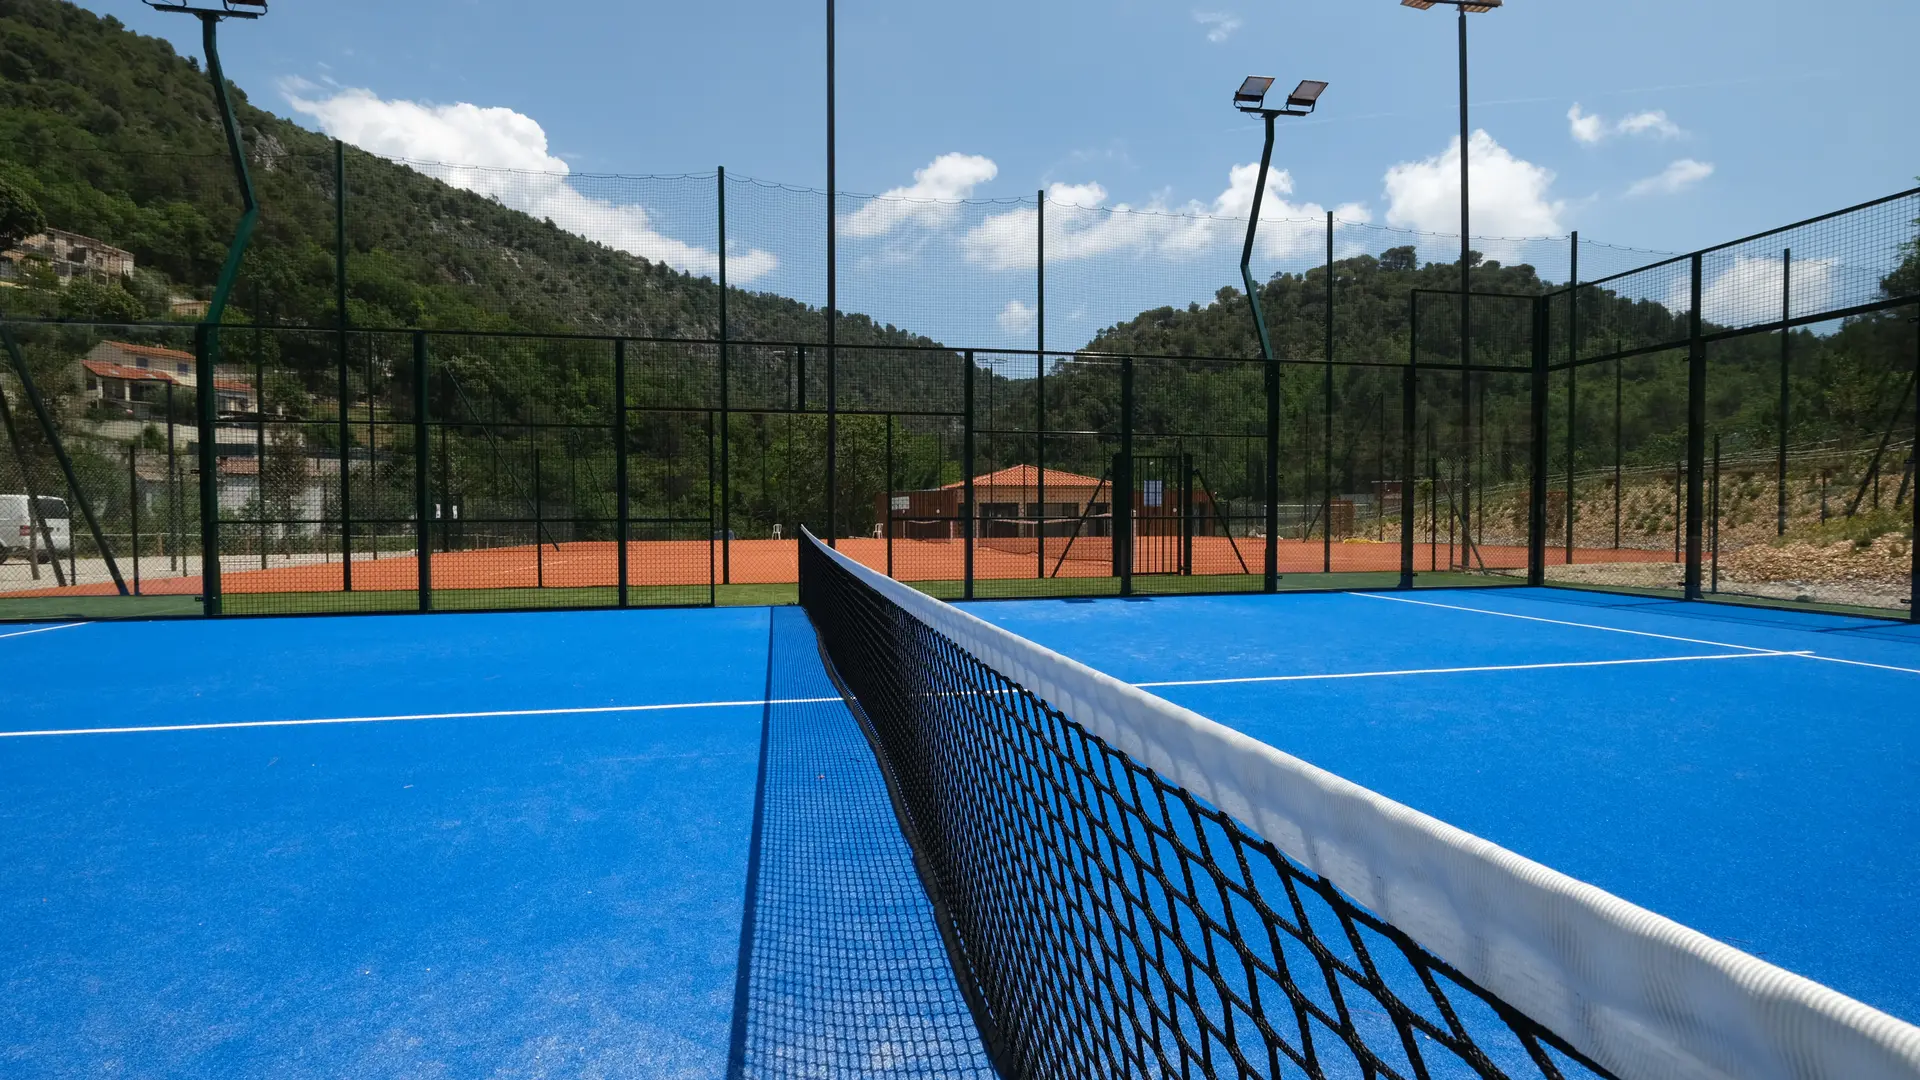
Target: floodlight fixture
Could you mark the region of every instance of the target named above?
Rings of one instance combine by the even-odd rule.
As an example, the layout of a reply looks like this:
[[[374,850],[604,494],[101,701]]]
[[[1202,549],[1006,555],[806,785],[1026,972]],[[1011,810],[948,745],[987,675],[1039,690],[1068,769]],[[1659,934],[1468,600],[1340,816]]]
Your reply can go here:
[[[1467,13],[1485,13],[1503,6],[1505,0],[1402,0],[1402,5],[1420,10],[1429,10],[1438,3],[1457,7]]]
[[[1248,76],[1234,96],[1234,105],[1244,111],[1253,111],[1260,108],[1275,79],[1271,77]]]
[[[1304,80],[1288,95],[1285,108],[1273,109],[1265,107],[1265,98],[1276,80],[1271,77],[1251,76],[1246,78],[1234,96],[1234,107],[1245,113],[1269,117],[1280,116],[1304,116],[1312,113],[1329,83],[1317,80]]]
[[[143,0],[147,5],[157,10],[192,14],[205,19],[237,18],[254,19],[265,15],[268,9],[267,0]]]
[[[1320,96],[1325,92],[1329,85],[1326,81],[1310,80],[1303,80],[1289,97],[1287,103],[1290,108],[1302,108],[1312,112]]]

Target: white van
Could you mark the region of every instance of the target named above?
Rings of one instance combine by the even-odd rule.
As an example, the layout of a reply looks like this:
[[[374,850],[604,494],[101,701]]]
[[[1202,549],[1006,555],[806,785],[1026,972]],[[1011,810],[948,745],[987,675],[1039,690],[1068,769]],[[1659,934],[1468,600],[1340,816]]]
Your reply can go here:
[[[69,507],[63,498],[41,495],[38,500],[41,515],[45,520],[45,533],[51,533],[52,551],[48,550],[47,539],[34,515],[30,511],[29,496],[22,494],[0,494],[0,564],[12,559],[25,560],[30,555],[42,562],[49,561],[54,555],[67,553],[71,544],[71,525]]]

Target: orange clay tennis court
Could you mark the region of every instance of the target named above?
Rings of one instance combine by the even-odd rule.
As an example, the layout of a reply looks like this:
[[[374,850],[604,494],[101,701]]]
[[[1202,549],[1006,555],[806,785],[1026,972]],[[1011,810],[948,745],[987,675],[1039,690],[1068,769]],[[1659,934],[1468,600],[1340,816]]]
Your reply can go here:
[[[430,580],[436,589],[615,587],[619,583],[617,544],[608,540],[433,553]],[[631,586],[702,586],[722,579],[734,584],[779,584],[797,581],[797,548],[794,540],[735,540],[729,545],[697,541],[635,541],[628,544],[628,581]],[[343,591],[342,567],[337,561],[264,569],[227,569],[221,580],[227,594],[322,593]],[[950,581],[965,577],[963,541],[894,539],[890,573],[902,581]],[[1045,557],[1047,578],[1111,578],[1111,540],[1049,538]],[[1193,575],[1260,574],[1264,548],[1254,538],[1194,537]],[[976,544],[974,570],[978,580],[1032,579],[1040,576],[1040,557],[1031,538]],[[355,591],[413,590],[419,584],[415,557],[395,556],[353,562]],[[1399,571],[1399,544],[1349,541],[1331,545],[1331,568],[1336,573]],[[1278,547],[1281,574],[1322,573],[1324,552],[1320,540],[1282,540]],[[1662,550],[1575,549],[1576,563],[1668,563],[1672,553]],[[838,542],[839,550],[874,569],[889,570],[886,539],[850,538]],[[1526,566],[1526,548],[1516,545],[1481,545],[1474,566],[1518,571]],[[1173,567],[1173,555],[1165,537],[1137,540],[1135,573]],[[146,578],[141,591],[147,595],[192,595],[200,592],[199,576]],[[1444,543],[1414,545],[1415,570],[1447,569],[1458,549]],[[108,595],[117,591],[109,581],[7,594],[20,597]],[[1565,550],[1549,547],[1548,564],[1564,564]]]

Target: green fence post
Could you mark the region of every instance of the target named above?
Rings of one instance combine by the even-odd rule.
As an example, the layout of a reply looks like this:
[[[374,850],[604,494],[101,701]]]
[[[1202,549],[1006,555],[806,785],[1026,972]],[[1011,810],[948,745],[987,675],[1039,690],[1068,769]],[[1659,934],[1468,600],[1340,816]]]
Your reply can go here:
[[[966,350],[963,359],[965,370],[963,393],[963,490],[961,507],[964,569],[963,598],[973,600],[975,593],[975,553],[976,511],[974,502],[975,442],[976,413],[975,400],[975,383],[977,372],[974,351]]]
[[[1046,356],[1045,351],[1045,189],[1037,191],[1036,263],[1036,358],[1035,469],[1037,509],[1036,535],[1037,579],[1046,578],[1045,532],[1047,517],[1046,505],[1045,460],[1046,405],[1045,392]]]
[[[1334,264],[1335,258],[1335,219],[1332,211],[1327,211],[1326,264],[1325,360],[1323,386],[1323,573],[1331,574],[1333,482],[1332,477],[1334,440],[1332,430],[1334,414],[1335,292]]]
[[[209,617],[222,614],[219,517],[220,511],[217,466],[217,395],[215,380],[219,326],[204,322],[196,327],[196,375],[197,452],[203,610]]]
[[[416,497],[416,542],[418,611],[432,611],[431,543],[430,530],[432,506],[428,462],[430,454],[429,430],[427,425],[428,345],[425,331],[415,330],[413,334],[414,454]]]
[[[351,513],[350,454],[351,431],[349,409],[350,392],[348,374],[350,320],[347,299],[346,193],[344,144],[336,138],[334,145],[335,219],[335,298],[337,321],[336,331],[339,463],[339,495],[341,522],[342,582],[344,592],[353,592],[352,563],[352,517]],[[370,421],[372,409],[371,385],[367,387]]]
[[[1790,413],[1790,375],[1792,320],[1791,294],[1792,248],[1786,248],[1783,254],[1782,312],[1779,375],[1777,470],[1777,536],[1785,536],[1789,514],[1788,493],[1788,452]]]
[[[1545,557],[1547,522],[1547,434],[1549,383],[1548,362],[1549,349],[1548,334],[1550,298],[1542,297],[1534,301],[1531,377],[1531,428],[1528,545],[1528,583],[1539,587],[1545,584]],[[1569,293],[1570,302],[1577,302],[1577,295]]]
[[[1702,598],[1702,575],[1704,552],[1704,483],[1706,468],[1706,425],[1707,361],[1702,311],[1704,259],[1700,253],[1691,257],[1690,289],[1688,415],[1686,499],[1687,512],[1684,591],[1685,599],[1696,600]]]
[[[1419,352],[1418,297],[1417,293],[1410,295],[1409,327],[1409,361],[1402,374],[1402,446],[1400,506],[1401,518],[1401,589],[1413,589],[1415,573],[1416,518],[1418,511],[1417,445],[1418,359]]]
[[[128,451],[129,500],[130,528],[133,557],[133,595],[139,596],[141,592],[140,545],[140,504],[137,468],[137,446],[129,444]]]
[[[1134,549],[1134,362],[1131,355],[1121,359],[1120,452],[1113,471],[1113,537],[1114,557],[1121,596],[1130,596],[1133,592],[1132,576]],[[1269,553],[1273,551],[1273,535],[1269,532]],[[1268,364],[1270,372],[1275,365]],[[1269,477],[1274,473],[1270,466]]]
[[[718,246],[719,411],[719,447],[721,578],[723,583],[731,584],[730,473],[730,445],[729,371],[730,351],[728,315],[726,200],[724,165],[717,168]]]
[[[616,458],[616,473],[618,605],[623,608],[629,605],[629,561],[628,542],[630,527],[630,508],[626,386],[626,340],[622,338],[614,341],[614,434]]]

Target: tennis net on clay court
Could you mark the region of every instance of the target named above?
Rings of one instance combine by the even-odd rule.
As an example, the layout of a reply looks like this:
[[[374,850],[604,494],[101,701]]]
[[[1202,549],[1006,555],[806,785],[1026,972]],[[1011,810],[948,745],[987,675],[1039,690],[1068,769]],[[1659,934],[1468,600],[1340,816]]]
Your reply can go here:
[[[800,543],[800,594],[832,675],[872,743],[968,1005],[997,1072],[1012,1077],[1726,1077],[1920,1078],[1920,1029],[1410,809],[976,618],[850,561],[808,535]]]

